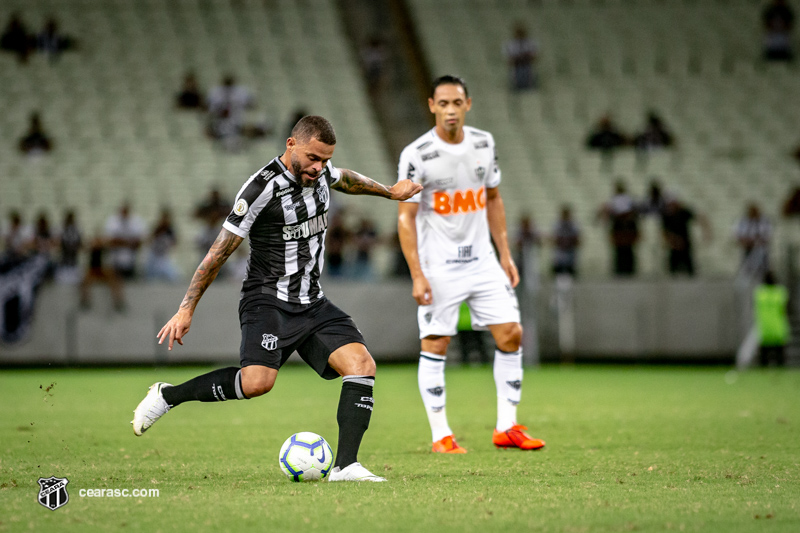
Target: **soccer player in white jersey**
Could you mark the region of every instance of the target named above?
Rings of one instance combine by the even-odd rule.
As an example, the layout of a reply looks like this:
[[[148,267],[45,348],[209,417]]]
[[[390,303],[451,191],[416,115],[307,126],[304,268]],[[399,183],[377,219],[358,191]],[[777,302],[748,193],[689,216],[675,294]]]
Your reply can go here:
[[[443,76],[433,82],[428,105],[437,125],[403,149],[399,164],[399,181],[410,179],[424,187],[420,194],[399,204],[398,229],[401,245],[413,279],[413,297],[417,301],[421,348],[418,375],[418,384],[432,431],[433,453],[466,453],[465,449],[457,444],[446,416],[445,363],[450,337],[455,334],[460,304],[465,301],[470,307],[474,327],[490,329],[495,341],[494,375],[497,391],[497,421],[492,440],[495,446],[537,450],[545,445],[544,441],[529,436],[517,421],[517,406],[520,401],[523,372],[521,343],[522,333],[517,299],[513,289],[518,284],[519,276],[508,246],[504,206],[498,187],[502,178],[496,159],[494,140],[490,133],[465,125],[465,117],[472,104],[465,82],[459,77]],[[492,248],[492,240],[497,249],[499,259]]]

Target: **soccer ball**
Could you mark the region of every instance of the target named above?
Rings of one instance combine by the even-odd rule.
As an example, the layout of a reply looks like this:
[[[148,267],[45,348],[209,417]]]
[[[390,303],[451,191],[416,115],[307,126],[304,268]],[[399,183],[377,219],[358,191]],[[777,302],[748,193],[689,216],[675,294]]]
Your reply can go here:
[[[284,442],[279,454],[279,466],[289,479],[296,482],[318,480],[325,478],[331,470],[333,459],[333,454],[331,448],[324,438],[312,432],[301,432],[293,435]]]

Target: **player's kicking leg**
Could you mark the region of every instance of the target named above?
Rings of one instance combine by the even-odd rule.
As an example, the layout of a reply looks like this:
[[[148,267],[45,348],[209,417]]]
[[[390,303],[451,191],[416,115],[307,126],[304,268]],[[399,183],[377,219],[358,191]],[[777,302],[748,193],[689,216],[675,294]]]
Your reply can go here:
[[[140,436],[172,408],[187,401],[215,402],[233,399],[248,399],[268,392],[274,383],[278,370],[261,366],[252,366],[243,368],[231,367],[220,369],[197,377],[182,384],[175,386],[168,383],[158,382],[152,385],[145,397],[134,410],[133,429],[135,435]]]
[[[450,337],[440,336],[429,336],[422,340],[422,349],[420,356],[418,371],[418,385],[431,429],[432,437],[432,452],[439,453],[464,454],[468,452],[457,443],[448,423],[446,409],[445,368],[446,352]]]
[[[339,429],[338,445],[334,465],[328,477],[328,482],[347,481],[359,481],[382,482],[387,480],[370,472],[358,462],[357,456],[363,436],[368,428],[374,404],[373,391],[375,376],[375,363],[365,346],[360,343],[349,343],[335,350],[328,359],[328,364],[342,376],[342,386],[337,414]]]
[[[532,437],[525,432],[526,427],[517,423],[517,407],[521,398],[521,388],[523,375],[521,342],[522,330],[520,323],[507,323],[489,326],[497,344],[493,370],[497,391],[497,423],[493,435],[493,443],[499,448],[518,448],[526,450],[542,449],[546,445],[543,440]]]

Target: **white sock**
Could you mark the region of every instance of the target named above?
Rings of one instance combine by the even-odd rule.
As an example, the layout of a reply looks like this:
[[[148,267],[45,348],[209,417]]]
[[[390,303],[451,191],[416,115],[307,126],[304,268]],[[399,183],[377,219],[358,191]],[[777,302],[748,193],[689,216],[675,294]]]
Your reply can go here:
[[[521,398],[521,387],[523,375],[522,362],[522,347],[515,352],[504,352],[498,349],[495,350],[494,364],[493,369],[497,392],[497,421],[496,430],[505,431],[517,423],[517,407]]]
[[[432,441],[435,442],[453,433],[448,425],[445,407],[446,403],[445,380],[444,372],[445,366],[445,357],[427,352],[421,352],[418,370],[418,383],[421,396],[425,407],[432,433]]]

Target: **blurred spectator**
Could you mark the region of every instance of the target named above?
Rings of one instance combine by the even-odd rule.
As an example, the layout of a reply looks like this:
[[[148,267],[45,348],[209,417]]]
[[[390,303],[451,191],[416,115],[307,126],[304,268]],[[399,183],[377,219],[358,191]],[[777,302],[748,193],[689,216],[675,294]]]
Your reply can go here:
[[[18,211],[14,210],[9,213],[9,224],[3,234],[3,251],[0,257],[0,264],[5,265],[13,265],[18,263],[27,257],[32,249],[33,243],[33,228],[27,225],[23,224],[22,217]]]
[[[399,235],[397,231],[395,231],[392,236],[391,240],[392,256],[392,265],[390,275],[395,278],[407,279],[411,280],[410,270],[403,254],[399,239]]]
[[[131,279],[137,276],[136,267],[138,251],[146,234],[145,224],[140,217],[130,213],[130,204],[124,203],[117,214],[112,215],[106,222],[105,231],[106,244],[110,252],[112,268],[117,275],[125,279]]]
[[[204,106],[202,95],[196,78],[194,73],[190,72],[185,75],[181,89],[181,90],[176,97],[176,104],[178,108],[195,110],[202,109]]]
[[[80,280],[78,261],[78,256],[83,244],[82,236],[77,224],[74,210],[70,210],[66,212],[60,235],[58,240],[60,249],[60,257],[58,267],[56,274],[56,280],[61,283],[70,284],[78,283]]]
[[[57,60],[61,52],[74,47],[75,45],[74,39],[59,32],[58,23],[55,19],[51,17],[47,21],[42,31],[36,37],[36,48],[39,53],[43,53],[52,61]]]
[[[570,206],[565,205],[561,207],[560,216],[553,228],[552,240],[554,245],[554,249],[552,270],[555,275],[567,274],[573,277],[577,277],[577,252],[580,245],[580,229],[573,219],[572,212]]]
[[[279,140],[282,144],[287,139],[292,136],[291,133],[294,127],[303,117],[309,115],[306,109],[301,107],[294,110],[287,123],[283,138]]]
[[[195,239],[195,245],[199,255],[199,261],[202,261],[205,257],[218,236],[221,228],[221,224],[219,221],[208,219],[204,219],[203,224]],[[217,276],[220,278],[224,278],[228,269],[222,268]]]
[[[220,273],[224,272],[225,277],[229,277],[240,284],[247,276],[249,265],[249,247],[243,243],[235,251],[233,255],[224,265]]]
[[[527,284],[536,284],[539,280],[539,257],[538,250],[542,243],[542,236],[535,226],[535,222],[530,214],[524,213],[519,219],[514,240],[515,261],[520,275],[520,280]]]
[[[768,218],[762,215],[760,208],[756,203],[750,203],[747,207],[745,215],[737,223],[735,227],[735,236],[742,251],[742,270],[749,275],[760,277],[769,269],[769,246],[772,235],[772,224]]]
[[[242,85],[238,85],[233,75],[225,75],[221,85],[213,88],[209,93],[207,102],[208,108],[208,132],[211,137],[220,141],[225,148],[231,150],[238,150],[241,146],[241,138],[244,132],[245,125],[244,116],[246,110],[255,107],[255,100],[251,90]]]
[[[38,217],[35,224],[33,237],[32,248],[33,253],[42,257],[46,262],[46,274],[49,278],[55,267],[55,262],[53,257],[53,253],[57,245],[57,239],[51,228],[49,220],[46,213],[41,213]]]
[[[613,249],[613,273],[618,276],[631,276],[636,274],[636,264],[635,247],[639,240],[638,218],[639,214],[633,199],[628,193],[624,182],[618,181],[615,186],[615,192],[611,199],[602,206],[598,213],[598,218],[606,220],[609,224],[610,238]]]
[[[648,190],[648,193],[640,207],[642,214],[647,215],[658,216],[662,215],[670,196],[663,191],[663,187],[658,178],[651,178]]]
[[[656,113],[652,111],[648,113],[646,124],[644,130],[636,135],[634,139],[634,144],[637,150],[642,150],[646,151],[659,148],[669,147],[673,145],[673,136],[668,131],[662,119]]]
[[[30,122],[29,129],[25,135],[19,140],[19,150],[24,153],[31,156],[45,153],[52,150],[53,144],[50,138],[44,130],[41,121],[39,112],[35,112],[30,115]]]
[[[99,282],[107,284],[110,290],[114,307],[119,312],[124,311],[125,304],[121,278],[113,268],[107,268],[105,264],[104,257],[107,250],[106,240],[100,235],[96,235],[89,244],[89,261],[88,268],[80,287],[80,304],[82,309],[89,309],[91,305],[91,299],[90,292],[91,286]]]
[[[221,191],[217,187],[213,187],[210,191],[208,197],[195,208],[194,217],[215,225],[225,219],[231,211],[231,203],[227,200],[223,198]],[[208,247],[204,250],[208,251]]]
[[[359,221],[359,225],[353,235],[353,239],[356,250],[355,260],[351,276],[360,281],[372,281],[374,277],[372,265],[372,253],[378,241],[378,235],[373,221],[368,218],[363,218]]]
[[[370,93],[374,95],[381,92],[384,81],[387,56],[386,46],[382,38],[376,35],[370,38],[368,42],[363,46],[360,53],[361,63]]]
[[[793,59],[792,40],[792,34],[794,22],[794,12],[785,0],[774,0],[762,10],[762,24],[764,31],[764,59],[770,61],[789,61]]]
[[[485,331],[477,330],[473,329],[471,321],[471,315],[469,307],[466,302],[462,302],[459,309],[459,315],[457,325],[457,332],[458,346],[461,353],[461,358],[462,364],[466,364],[470,363],[472,354],[477,353],[477,358],[481,365],[489,363],[489,351],[485,339]]]
[[[766,271],[762,283],[755,288],[754,295],[754,310],[756,326],[759,334],[760,344],[760,366],[768,366],[773,358],[778,366],[785,366],[785,347],[790,337],[790,326],[788,318],[788,292],[786,288],[778,283],[772,271]]]
[[[172,260],[170,253],[177,243],[176,233],[173,226],[170,210],[164,209],[161,213],[160,219],[151,233],[149,254],[146,267],[146,276],[148,280],[156,280],[172,282],[177,281],[179,277],[177,268]]]
[[[796,186],[792,191],[784,203],[782,209],[782,213],[784,217],[800,217],[800,186]]]
[[[513,29],[513,37],[504,43],[504,54],[509,66],[510,87],[515,91],[535,89],[539,86],[538,73],[534,67],[538,56],[538,44],[529,38],[526,28],[519,22]]]
[[[345,275],[345,248],[350,239],[350,234],[344,223],[343,210],[339,210],[331,216],[327,233],[325,249],[326,253],[326,265],[329,275],[333,277],[339,277]]]
[[[627,145],[629,140],[626,137],[613,122],[610,115],[606,113],[598,122],[594,130],[590,132],[586,142],[588,148],[601,150],[606,153],[611,153],[614,149]]]
[[[20,63],[25,63],[27,60],[32,47],[32,36],[27,30],[18,13],[12,13],[11,17],[8,24],[0,37],[0,49],[16,54]]]
[[[668,252],[668,269],[671,274],[684,273],[694,277],[695,271],[690,223],[696,219],[700,222],[707,240],[710,238],[710,225],[704,216],[696,214],[676,198],[671,197],[666,200],[661,216],[662,220],[662,232]]]

